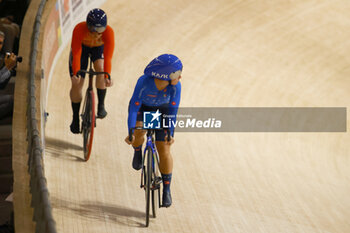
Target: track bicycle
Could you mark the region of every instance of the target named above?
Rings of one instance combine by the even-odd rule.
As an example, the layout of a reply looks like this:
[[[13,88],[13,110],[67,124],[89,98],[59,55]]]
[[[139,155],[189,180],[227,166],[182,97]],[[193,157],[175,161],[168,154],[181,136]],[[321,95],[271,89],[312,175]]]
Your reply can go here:
[[[155,129],[147,129],[147,135],[146,146],[143,153],[142,158],[142,164],[143,164],[141,172],[141,181],[140,188],[143,188],[145,192],[146,206],[146,227],[150,226],[149,225],[150,211],[150,207],[152,208],[152,212],[153,218],[156,218],[157,208],[162,207],[161,200],[160,196],[162,179],[159,166],[159,158],[157,150],[155,144],[154,133],[155,135]],[[140,127],[136,127],[129,130],[129,141],[133,141],[132,140],[133,129],[145,130],[145,128]],[[167,130],[167,140],[170,141],[170,133],[169,129],[165,129]]]
[[[89,160],[91,154],[94,132],[94,128],[96,127],[95,100],[95,95],[93,89],[93,77],[100,74],[107,75],[108,79],[110,79],[110,74],[106,72],[95,72],[92,66],[92,61],[90,56],[89,59],[89,71],[83,70],[78,70],[77,75],[85,73],[89,75],[89,82],[84,99],[83,109],[81,115],[82,119],[81,132],[83,136],[83,148],[85,162]]]

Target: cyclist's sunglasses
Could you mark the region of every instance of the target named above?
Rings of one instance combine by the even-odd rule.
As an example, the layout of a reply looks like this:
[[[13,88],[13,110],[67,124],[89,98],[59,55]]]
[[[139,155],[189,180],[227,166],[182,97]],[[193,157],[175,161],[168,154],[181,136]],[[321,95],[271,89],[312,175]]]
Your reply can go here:
[[[89,31],[93,32],[102,33],[105,31],[106,27],[100,27],[88,26]]]

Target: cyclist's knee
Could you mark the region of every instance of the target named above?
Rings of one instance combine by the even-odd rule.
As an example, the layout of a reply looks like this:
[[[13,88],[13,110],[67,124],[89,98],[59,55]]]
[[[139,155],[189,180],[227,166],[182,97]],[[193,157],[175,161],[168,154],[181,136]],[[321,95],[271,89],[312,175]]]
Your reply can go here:
[[[144,140],[144,133],[142,132],[138,132],[142,130],[135,130],[134,135],[135,139],[132,145],[134,147],[138,147],[143,144]]]
[[[144,137],[146,133],[146,131],[144,130],[139,129],[135,129],[134,132],[135,140],[135,144],[134,142],[133,146],[137,145],[137,146],[143,143]],[[135,126],[138,127],[142,127],[143,123],[142,121],[137,121]]]
[[[77,82],[76,82],[72,80],[71,81],[72,86],[71,86],[73,90],[78,90],[76,91],[81,90],[82,90],[84,84],[84,80],[83,78],[79,78],[81,79]]]
[[[171,157],[170,149],[170,145],[166,144],[164,141],[156,141],[156,144],[158,152],[160,156],[160,157],[164,158]]]
[[[144,137],[146,132],[144,130],[140,130],[138,129],[134,131],[134,135],[136,140],[137,140]]]
[[[94,68],[96,72],[103,72],[104,70],[104,60],[102,59],[96,59],[98,60],[94,61]]]

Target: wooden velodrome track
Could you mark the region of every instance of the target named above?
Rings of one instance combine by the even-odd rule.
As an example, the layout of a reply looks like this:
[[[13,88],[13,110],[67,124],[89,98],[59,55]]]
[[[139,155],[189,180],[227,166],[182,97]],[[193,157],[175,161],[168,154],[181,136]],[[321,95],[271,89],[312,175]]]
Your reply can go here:
[[[45,170],[58,232],[194,232],[291,232],[350,232],[350,137],[349,133],[177,133],[172,151],[174,158],[174,167],[172,187],[173,201],[171,208],[160,210],[157,218],[151,220],[149,228],[144,228],[144,193],[139,187],[139,173],[131,169],[132,149],[123,142],[127,132],[126,123],[128,102],[137,79],[141,75],[146,64],[157,55],[164,53],[174,53],[182,59],[184,66],[182,82],[182,95],[181,106],[215,107],[349,107],[350,91],[349,79],[350,75],[350,2],[345,0],[248,1],[234,0],[194,0],[142,1],[110,0],[101,7],[107,11],[110,25],[115,29],[116,43],[112,74],[114,86],[108,89],[106,101],[108,114],[106,119],[97,121],[92,158],[87,162],[82,161],[82,136],[70,134],[69,127],[72,115],[69,97],[70,81],[67,68],[69,47],[65,49],[55,68],[50,88],[47,110],[50,114],[46,127]]]

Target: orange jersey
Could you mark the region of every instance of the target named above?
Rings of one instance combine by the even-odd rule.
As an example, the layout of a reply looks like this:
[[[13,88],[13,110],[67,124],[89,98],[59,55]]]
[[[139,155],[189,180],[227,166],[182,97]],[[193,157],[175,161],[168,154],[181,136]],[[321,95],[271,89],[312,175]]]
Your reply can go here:
[[[104,54],[104,71],[110,73],[111,73],[111,62],[113,54],[114,48],[114,32],[112,28],[107,24],[106,30],[102,33],[102,36],[97,39],[95,39],[88,29],[86,22],[81,22],[74,27],[71,45],[72,54],[73,58],[72,62],[73,74],[75,75],[80,69],[80,65],[82,49],[82,44],[88,47],[96,47],[104,45],[103,56]]]

